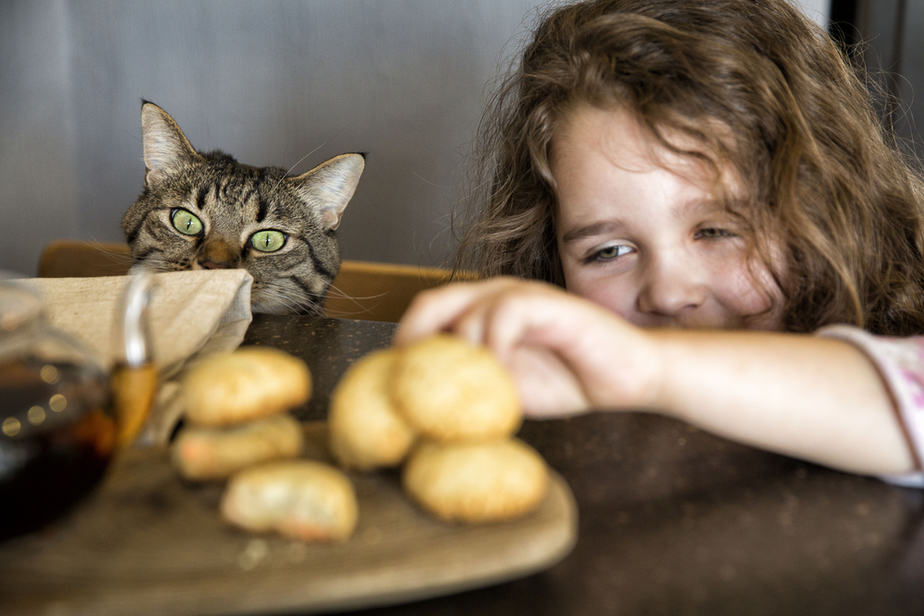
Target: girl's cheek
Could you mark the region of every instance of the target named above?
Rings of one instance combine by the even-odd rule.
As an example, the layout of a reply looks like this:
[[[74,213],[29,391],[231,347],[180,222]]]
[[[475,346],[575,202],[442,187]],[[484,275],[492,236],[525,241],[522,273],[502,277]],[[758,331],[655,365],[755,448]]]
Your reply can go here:
[[[737,313],[744,318],[749,328],[774,330],[782,328],[782,320],[781,309],[783,302],[782,293],[770,274],[765,268],[750,269],[742,264],[734,276],[728,277],[731,283],[727,285],[725,295],[727,303],[733,312]]]
[[[610,278],[605,277],[588,279],[580,276],[572,276],[571,280],[566,280],[566,287],[569,292],[609,309],[626,318],[630,316],[634,296],[626,286]]]

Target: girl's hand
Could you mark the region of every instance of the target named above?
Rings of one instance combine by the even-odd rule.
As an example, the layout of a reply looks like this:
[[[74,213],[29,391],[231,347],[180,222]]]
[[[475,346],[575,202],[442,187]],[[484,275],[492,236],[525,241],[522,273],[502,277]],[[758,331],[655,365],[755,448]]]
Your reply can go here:
[[[511,371],[518,385],[526,414],[533,416],[559,416],[586,410],[624,407],[641,408],[654,406],[657,399],[658,357],[653,339],[642,330],[632,326],[610,311],[547,284],[511,278],[496,278],[484,281],[451,284],[419,294],[400,321],[394,344],[403,345],[436,332],[451,332],[492,349]]]
[[[401,345],[440,331],[454,333],[490,347],[510,369],[520,389],[525,412],[532,416],[558,416],[591,409],[646,409],[666,414],[730,439],[848,471],[879,474],[905,473],[915,468],[914,457],[902,431],[888,391],[877,370],[862,351],[842,340],[782,333],[661,330],[640,330],[610,311],[546,284],[505,277],[478,282],[452,284],[418,295],[399,325],[394,343]]]

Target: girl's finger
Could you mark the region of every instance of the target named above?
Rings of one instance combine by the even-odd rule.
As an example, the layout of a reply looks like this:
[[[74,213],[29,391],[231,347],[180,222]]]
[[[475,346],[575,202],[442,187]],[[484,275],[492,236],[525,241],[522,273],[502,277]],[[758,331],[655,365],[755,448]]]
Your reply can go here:
[[[430,290],[419,293],[412,302],[401,319],[394,338],[394,344],[399,345],[407,344],[425,336],[442,331],[451,331],[455,322],[475,304],[491,294],[498,288],[511,284],[511,280],[504,278],[495,278],[484,281],[452,283]]]
[[[515,347],[525,342],[529,343],[535,332],[540,332],[549,328],[559,328],[564,325],[573,326],[573,315],[568,312],[567,297],[562,291],[543,285],[527,283],[498,293],[484,320],[486,329],[484,333],[485,343],[502,357],[508,356]]]
[[[456,334],[474,344],[479,345],[485,344],[485,331],[487,314],[492,300],[491,295],[479,301],[470,304],[468,310],[458,316],[458,317],[452,325],[451,331]]]

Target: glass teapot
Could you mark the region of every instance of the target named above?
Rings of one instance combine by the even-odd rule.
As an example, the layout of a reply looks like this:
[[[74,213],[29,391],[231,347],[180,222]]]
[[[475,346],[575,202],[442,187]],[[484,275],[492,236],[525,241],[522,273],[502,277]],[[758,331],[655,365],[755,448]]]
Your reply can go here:
[[[50,325],[44,317],[40,297],[26,282],[0,279],[0,540],[39,528],[66,513],[99,483],[117,450],[131,442],[146,418],[156,388],[156,373],[148,357],[146,310],[151,290],[151,274],[141,272],[130,279],[122,300],[121,323],[116,324],[120,358],[111,370],[105,370],[91,352],[72,337]]]

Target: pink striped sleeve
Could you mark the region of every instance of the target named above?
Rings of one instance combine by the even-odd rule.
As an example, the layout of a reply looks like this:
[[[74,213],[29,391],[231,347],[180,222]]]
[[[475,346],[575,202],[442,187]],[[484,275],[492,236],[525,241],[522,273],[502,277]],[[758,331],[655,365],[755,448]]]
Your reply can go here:
[[[852,343],[864,352],[875,364],[891,394],[916,461],[918,472],[902,475],[883,477],[886,481],[909,486],[924,487],[924,422],[924,336],[904,337],[892,337],[876,336],[856,327],[836,325],[823,328],[816,333],[823,336],[841,339]]]

